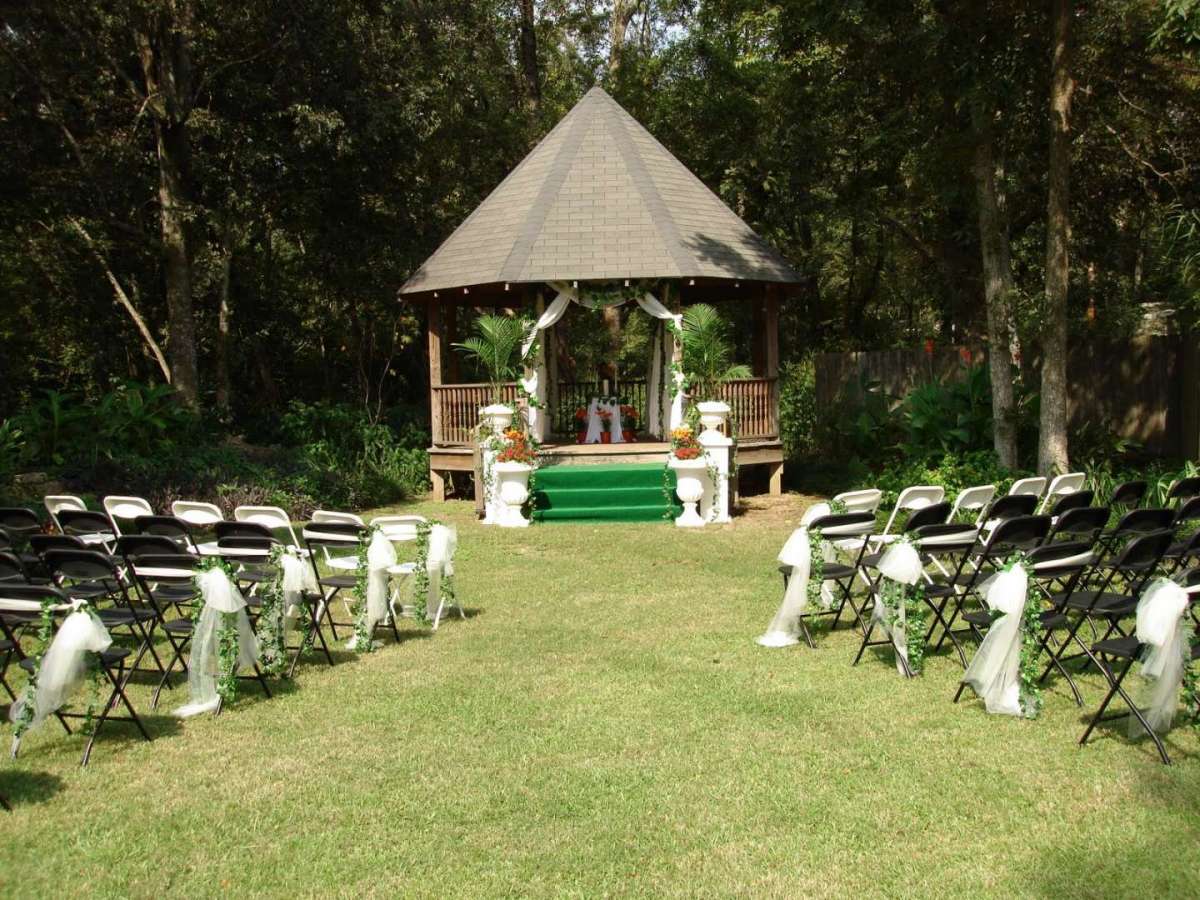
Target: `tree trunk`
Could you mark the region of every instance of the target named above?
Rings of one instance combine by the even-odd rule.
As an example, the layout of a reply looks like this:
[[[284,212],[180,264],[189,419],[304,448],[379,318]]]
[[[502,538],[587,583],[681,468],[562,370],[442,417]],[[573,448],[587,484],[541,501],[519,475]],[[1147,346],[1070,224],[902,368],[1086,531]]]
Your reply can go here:
[[[1014,469],[1018,462],[1010,330],[1014,284],[1011,262],[1006,199],[998,183],[1003,171],[996,158],[992,115],[976,97],[971,104],[975,143],[973,171],[976,192],[989,349],[989,359],[994,427],[994,447],[1001,466]]]
[[[1067,330],[1066,310],[1069,278],[1070,215],[1069,211],[1070,139],[1070,114],[1074,85],[1069,66],[1070,25],[1073,12],[1071,0],[1054,0],[1052,7],[1053,42],[1050,99],[1051,132],[1048,169],[1048,195],[1045,282],[1045,322],[1042,339],[1041,407],[1038,464],[1039,473],[1065,472],[1069,466],[1067,438],[1068,399],[1066,374]]]
[[[535,10],[533,0],[520,0],[521,23],[519,37],[519,56],[521,64],[526,106],[530,115],[536,115],[541,104],[541,93],[538,63]]]
[[[615,75],[619,69],[626,36],[626,32],[639,4],[639,0],[614,0],[610,29],[610,47],[608,63],[608,71],[610,75]]]
[[[222,260],[219,293],[217,331],[215,346],[215,375],[216,384],[215,401],[217,409],[223,413],[228,413],[231,404],[232,386],[230,369],[229,344],[231,310],[230,305],[230,288],[233,257],[232,247],[226,247]]]
[[[192,21],[192,8],[189,2],[166,3],[161,12],[135,34],[139,58],[146,85],[146,107],[153,117],[156,138],[159,175],[159,203],[168,315],[168,352],[175,386],[185,404],[195,408],[199,406],[199,384],[191,277],[191,263],[187,219],[190,207],[189,178],[189,140],[187,124],[191,103],[191,66],[188,42]]]

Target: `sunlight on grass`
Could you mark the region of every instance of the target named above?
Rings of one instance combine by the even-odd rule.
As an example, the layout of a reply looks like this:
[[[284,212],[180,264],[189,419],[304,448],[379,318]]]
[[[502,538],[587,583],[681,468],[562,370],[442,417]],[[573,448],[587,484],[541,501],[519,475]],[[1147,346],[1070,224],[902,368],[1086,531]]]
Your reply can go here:
[[[458,592],[471,617],[450,620],[432,637],[408,623],[402,644],[362,658],[343,653],[332,670],[312,657],[270,702],[248,687],[224,716],[176,723],[165,714],[184,696],[178,688],[147,721],[157,739],[145,745],[118,724],[102,735],[88,770],[77,768],[83,741],[47,724],[25,738],[21,758],[0,772],[0,786],[16,810],[0,817],[5,839],[0,884],[6,896],[56,896],[73,889],[101,895],[310,894],[464,896],[979,894],[1195,895],[1200,888],[1195,852],[1200,836],[1200,739],[1181,729],[1168,738],[1175,766],[1159,765],[1152,747],[1110,730],[1078,749],[1082,715],[1063,686],[1054,684],[1038,722],[986,716],[979,701],[950,702],[962,669],[945,653],[930,657],[925,677],[904,683],[885,654],[850,665],[858,643],[848,629],[818,635],[819,649],[766,650],[752,643],[773,614],[780,588],[773,560],[789,529],[785,516],[750,516],[727,528],[688,533],[664,525],[544,526],[504,532],[475,525],[468,504],[408,507],[459,524]],[[1103,696],[1095,675],[1080,681],[1089,705]],[[140,712],[149,711],[149,681],[132,692]]]

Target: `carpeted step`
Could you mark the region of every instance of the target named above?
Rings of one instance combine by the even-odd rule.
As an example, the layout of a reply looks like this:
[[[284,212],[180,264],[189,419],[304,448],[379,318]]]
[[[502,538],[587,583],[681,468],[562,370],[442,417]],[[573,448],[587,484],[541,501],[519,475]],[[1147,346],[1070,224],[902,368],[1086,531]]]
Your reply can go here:
[[[652,464],[557,465],[537,471],[533,502],[533,519],[540,521],[602,522],[607,521],[638,522],[662,521],[678,515],[680,510],[673,493],[675,473],[668,471],[665,476],[672,492],[669,504],[664,493],[664,465]]]

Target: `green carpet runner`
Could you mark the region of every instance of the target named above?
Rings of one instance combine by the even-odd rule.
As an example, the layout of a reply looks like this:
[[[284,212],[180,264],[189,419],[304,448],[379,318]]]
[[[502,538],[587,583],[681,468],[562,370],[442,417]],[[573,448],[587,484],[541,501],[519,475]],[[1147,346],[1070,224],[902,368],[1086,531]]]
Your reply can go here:
[[[599,522],[606,521],[633,522],[665,522],[667,513],[673,518],[682,512],[674,495],[675,473],[667,472],[673,502],[668,509],[663,492],[664,463],[599,465],[579,464],[560,464],[540,469],[536,474],[532,517],[537,521]]]

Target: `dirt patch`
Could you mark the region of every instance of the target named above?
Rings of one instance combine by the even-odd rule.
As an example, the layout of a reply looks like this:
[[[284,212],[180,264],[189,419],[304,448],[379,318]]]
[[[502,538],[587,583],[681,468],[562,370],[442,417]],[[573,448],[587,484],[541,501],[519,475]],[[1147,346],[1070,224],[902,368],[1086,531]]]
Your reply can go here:
[[[810,506],[825,499],[819,496],[796,493],[786,493],[778,496],[764,494],[742,497],[739,509],[734,520],[737,525],[771,527],[796,526],[805,510]]]

